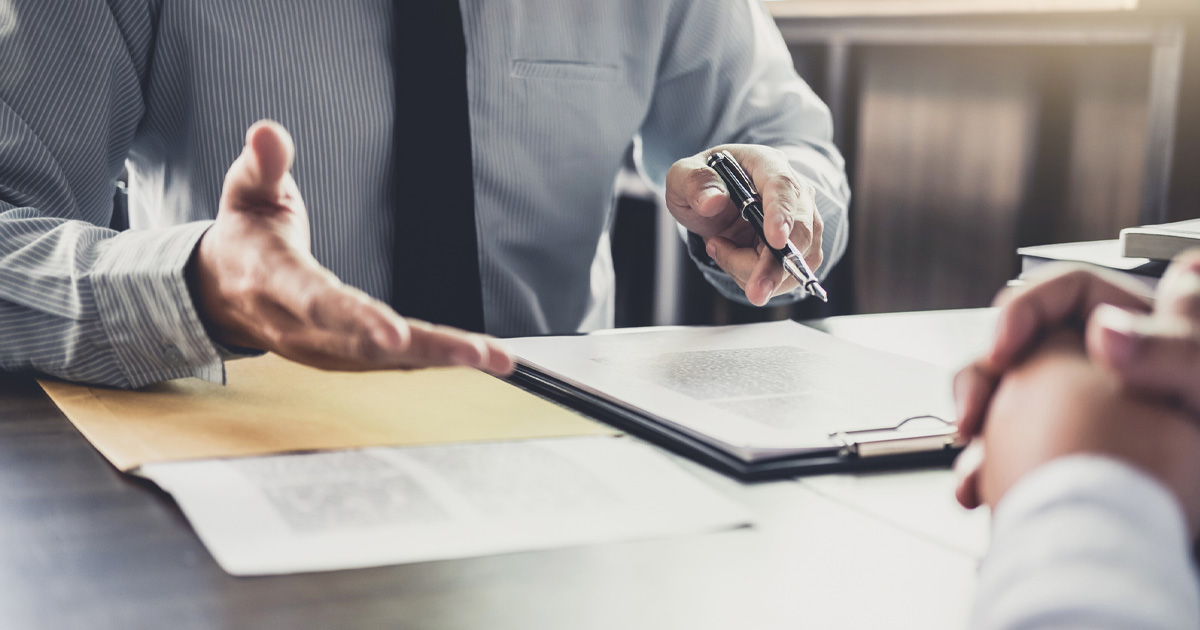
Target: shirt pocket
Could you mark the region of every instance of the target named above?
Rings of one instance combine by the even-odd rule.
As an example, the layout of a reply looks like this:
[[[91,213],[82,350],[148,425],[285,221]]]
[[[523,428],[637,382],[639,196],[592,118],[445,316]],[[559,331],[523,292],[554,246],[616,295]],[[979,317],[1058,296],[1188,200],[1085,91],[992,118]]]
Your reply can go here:
[[[515,78],[528,79],[544,79],[572,81],[610,83],[618,81],[621,76],[621,69],[617,65],[584,61],[515,59],[511,63],[511,76]]]
[[[508,56],[511,78],[583,83],[613,83],[623,78],[622,68],[624,57],[622,47],[627,22],[630,18],[624,3],[586,2],[563,0],[509,0],[510,31]]]

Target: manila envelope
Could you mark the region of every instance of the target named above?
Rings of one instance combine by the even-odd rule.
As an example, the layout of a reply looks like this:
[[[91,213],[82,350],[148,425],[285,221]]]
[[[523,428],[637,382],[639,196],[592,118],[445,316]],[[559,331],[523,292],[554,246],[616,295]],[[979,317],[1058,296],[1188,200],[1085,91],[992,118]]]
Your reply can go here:
[[[301,451],[619,434],[613,430],[484,373],[468,368],[438,368],[421,370],[353,373],[327,372],[297,364],[273,355],[227,362],[226,387],[192,378],[171,381],[132,391],[40,380],[41,386],[76,427],[117,468],[127,473],[145,463],[245,456]]]

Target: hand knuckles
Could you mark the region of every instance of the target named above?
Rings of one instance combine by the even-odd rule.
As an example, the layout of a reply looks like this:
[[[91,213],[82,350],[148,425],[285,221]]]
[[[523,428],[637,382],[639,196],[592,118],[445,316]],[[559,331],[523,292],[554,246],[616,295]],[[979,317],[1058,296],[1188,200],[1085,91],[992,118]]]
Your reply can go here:
[[[717,175],[706,167],[696,167],[687,172],[685,185],[690,194],[694,194],[711,185]]]
[[[788,169],[775,174],[771,179],[769,185],[773,193],[782,198],[793,199],[799,199],[803,196],[804,188],[803,183],[795,173]]]
[[[668,171],[666,178],[668,182],[674,181],[688,172],[687,160],[678,160],[672,164]]]

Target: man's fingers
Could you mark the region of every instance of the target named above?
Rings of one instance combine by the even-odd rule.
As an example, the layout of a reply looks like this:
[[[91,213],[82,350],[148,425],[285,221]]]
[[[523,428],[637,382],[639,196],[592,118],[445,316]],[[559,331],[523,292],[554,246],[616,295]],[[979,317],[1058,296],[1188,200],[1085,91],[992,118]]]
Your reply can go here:
[[[273,352],[291,360],[327,370],[360,371],[401,367],[385,352],[376,345],[370,335],[364,332],[352,333],[302,327],[296,327],[279,333],[274,339]]]
[[[753,249],[738,246],[728,239],[721,237],[709,238],[706,244],[706,250],[709,255],[741,288],[745,289],[751,274],[758,261],[758,255]]]
[[[764,306],[775,294],[792,289],[797,284],[790,277],[766,247],[759,244],[757,248],[739,247],[730,240],[720,237],[713,237],[707,241],[707,251],[709,255],[745,292],[747,299],[756,306]]]
[[[808,195],[806,185],[801,183],[799,178],[788,165],[785,170],[770,169],[770,174],[763,177],[761,183],[759,178],[754,178],[763,196],[764,214],[764,232],[768,243],[779,250],[785,247],[790,238],[802,252],[806,252],[811,245],[812,237],[812,209],[805,199]]]
[[[822,244],[823,244],[823,234],[824,224],[823,220],[815,210],[815,200],[814,203],[813,220],[811,243],[804,257],[805,261],[814,272],[818,270],[824,259]]]
[[[768,249],[760,246],[757,252],[758,258],[744,289],[748,300],[756,306],[763,306],[776,294],[790,277]]]
[[[958,436],[960,440],[970,440],[981,432],[988,405],[1000,380],[998,375],[989,371],[982,362],[976,362],[960,370],[954,378],[953,389],[956,403]]]
[[[515,361],[511,353],[505,345],[499,340],[495,338],[487,336],[480,336],[488,350],[486,363],[480,368],[497,375],[507,375],[513,372],[515,368]]]
[[[236,207],[252,208],[264,205],[277,205],[293,194],[294,186],[288,175],[294,159],[295,152],[294,143],[289,133],[279,124],[269,120],[263,120],[254,124],[247,132],[243,152],[235,162],[226,179],[226,195],[231,195]]]
[[[956,480],[955,496],[959,503],[967,509],[974,509],[982,505],[980,493],[980,481],[982,466],[985,454],[984,447],[984,442],[982,438],[976,438],[971,441],[955,460],[954,469]]]
[[[1151,303],[1149,297],[1142,294],[1138,284],[1119,276],[1098,273],[1090,269],[1075,268],[1064,271],[1059,266],[1059,270],[1026,289],[1011,293],[1001,310],[996,336],[987,358],[993,369],[999,371],[1011,366],[1036,341],[1043,331],[1061,326],[1075,319],[1082,321],[1100,304],[1112,304],[1140,311],[1148,311]]]
[[[1185,406],[1195,414],[1200,410],[1200,346],[1200,252],[1192,250],[1177,257],[1159,285],[1159,298],[1151,315],[1106,305],[1097,308],[1088,322],[1087,341],[1089,356],[1119,377],[1126,387],[1146,395],[1165,398]]]
[[[1125,311],[1112,306],[1102,306],[1096,310],[1088,324],[1087,343],[1089,356],[1119,377],[1126,387],[1147,396],[1166,398],[1173,402],[1184,405],[1191,413],[1200,413],[1200,332],[1195,323],[1179,320],[1172,321]]]
[[[815,212],[815,189],[795,172],[783,151],[757,146],[732,146],[727,149],[737,159],[763,197],[764,231],[766,240],[771,246],[782,249],[790,238],[802,252],[808,252],[813,240],[813,224]]]
[[[500,375],[506,375],[514,369],[512,357],[500,344],[484,336],[414,320],[406,320],[408,343],[402,348],[381,346],[376,335],[366,325],[357,329],[343,330],[297,325],[279,332],[272,340],[275,352],[290,359],[325,369],[356,371],[378,369],[414,369],[434,367],[462,366],[476,368]]]
[[[1158,298],[1154,312],[1156,317],[1168,318],[1176,318],[1200,324],[1200,250],[1189,250],[1176,258],[1166,272],[1158,289]]]
[[[513,357],[497,342],[487,337],[450,328],[402,318],[388,306],[339,281],[319,267],[299,263],[292,267],[280,269],[272,274],[260,302],[258,312],[269,312],[273,307],[292,319],[276,327],[280,331],[272,341],[272,350],[291,357],[305,356],[310,363],[320,358],[318,365],[340,369],[405,368],[457,365],[473,367],[499,374],[507,374],[513,370]]]
[[[505,349],[497,343],[491,343],[482,335],[475,334],[444,326],[433,325],[419,320],[407,319],[412,332],[412,339],[405,356],[409,362],[406,367],[423,367],[443,365],[457,365],[474,367],[500,374],[506,374],[511,371],[512,359]],[[493,357],[496,352],[499,356]]]
[[[294,142],[287,130],[274,121],[263,120],[254,124],[247,132],[246,143],[256,160],[259,178],[262,185],[278,185],[293,164],[295,151]]]
[[[448,355],[453,365],[474,367],[498,375],[509,375],[515,367],[515,362],[510,352],[498,339],[485,335],[472,333],[451,327],[431,324],[419,320],[407,319],[408,323],[413,332],[408,352],[409,358],[415,358],[419,363],[408,367],[421,367],[432,364],[441,364]]]

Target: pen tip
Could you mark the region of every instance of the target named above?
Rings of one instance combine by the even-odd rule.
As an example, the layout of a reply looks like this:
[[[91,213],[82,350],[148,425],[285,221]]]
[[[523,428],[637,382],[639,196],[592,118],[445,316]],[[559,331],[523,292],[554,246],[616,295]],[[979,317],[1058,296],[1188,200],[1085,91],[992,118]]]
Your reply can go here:
[[[810,293],[825,303],[828,303],[828,296],[826,291],[819,284],[814,281],[809,283],[806,288]]]

